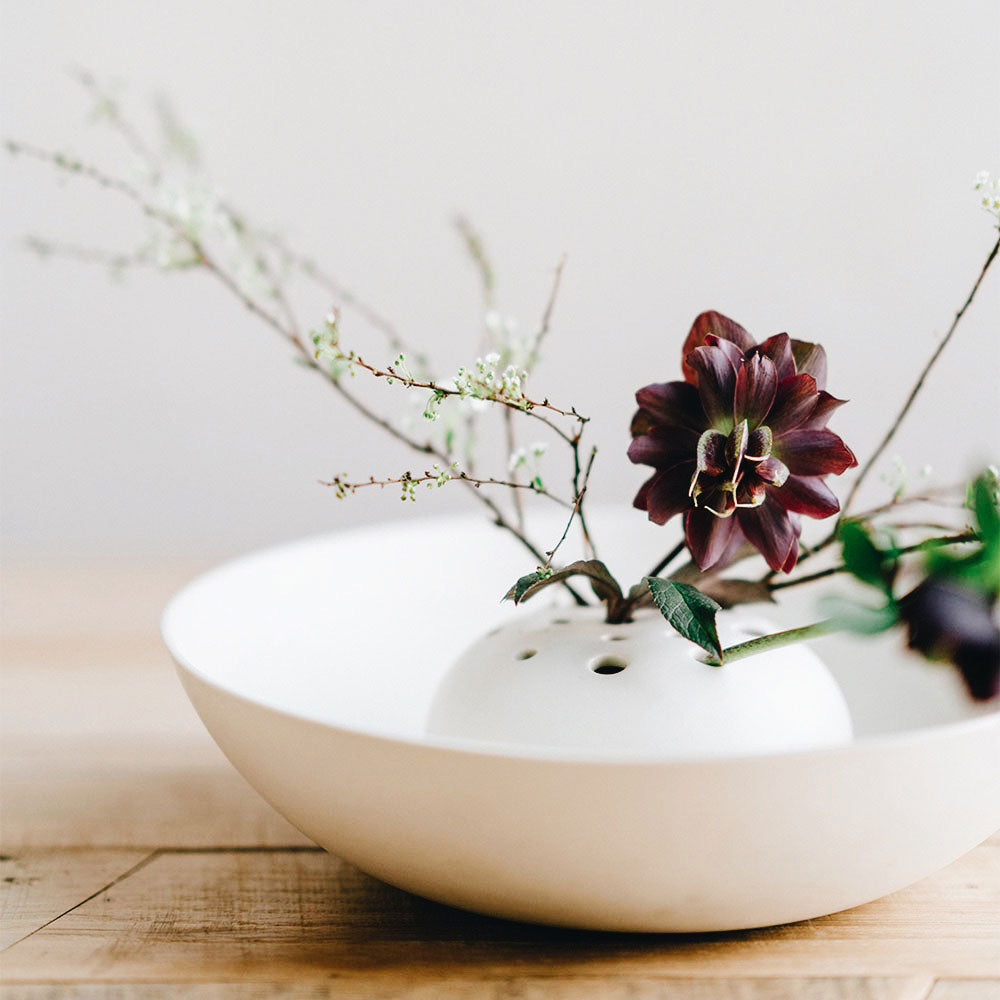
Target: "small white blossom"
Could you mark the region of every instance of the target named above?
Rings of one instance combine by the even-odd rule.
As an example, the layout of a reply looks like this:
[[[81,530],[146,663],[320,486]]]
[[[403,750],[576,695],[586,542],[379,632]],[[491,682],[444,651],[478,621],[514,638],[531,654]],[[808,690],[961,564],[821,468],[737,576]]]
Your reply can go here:
[[[538,489],[543,489],[543,483],[540,468],[540,460],[548,448],[544,442],[537,442],[525,448],[519,448],[511,453],[508,463],[508,468],[511,474],[523,468],[528,475],[532,485]]]
[[[324,317],[324,326],[319,330],[311,331],[311,340],[314,348],[313,356],[317,363],[329,376],[332,380],[336,381],[349,369],[353,375],[349,359],[344,356],[339,344],[339,338],[338,317],[336,311],[332,311]]]
[[[976,175],[974,190],[978,193],[981,207],[992,215],[1000,222],[1000,176],[994,178],[989,171],[982,170]]]

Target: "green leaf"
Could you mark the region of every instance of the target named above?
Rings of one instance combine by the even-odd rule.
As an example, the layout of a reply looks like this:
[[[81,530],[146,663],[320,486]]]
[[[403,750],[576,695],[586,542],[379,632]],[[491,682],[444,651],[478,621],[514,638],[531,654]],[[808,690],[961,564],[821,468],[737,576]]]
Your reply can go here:
[[[664,617],[680,634],[705,650],[721,664],[722,660],[722,648],[714,618],[721,608],[719,604],[692,585],[654,577],[646,577],[646,581],[654,602]]]
[[[984,473],[977,478],[973,485],[973,506],[979,535],[986,548],[995,551],[1000,549],[1000,511],[997,506],[993,486],[988,475]]]
[[[884,569],[885,554],[878,549],[872,540],[865,526],[859,521],[846,521],[840,528],[843,561],[849,572],[862,582],[875,586],[888,593],[890,589],[889,577]]]
[[[899,620],[899,609],[895,601],[890,601],[882,608],[874,608],[849,599],[835,595],[825,595],[819,599],[820,610],[829,620],[831,627],[835,630],[848,631],[864,635],[872,635],[880,633],[896,625]]]
[[[560,582],[570,577],[580,575],[588,577],[595,594],[600,600],[614,603],[623,600],[621,588],[604,563],[598,560],[579,560],[557,571],[550,570],[545,573],[539,571],[523,576],[512,586],[503,599],[512,600],[516,604],[529,599],[549,585]]]
[[[513,600],[515,605],[521,601],[528,589],[542,578],[540,573],[536,571],[520,577],[505,595],[503,600]]]

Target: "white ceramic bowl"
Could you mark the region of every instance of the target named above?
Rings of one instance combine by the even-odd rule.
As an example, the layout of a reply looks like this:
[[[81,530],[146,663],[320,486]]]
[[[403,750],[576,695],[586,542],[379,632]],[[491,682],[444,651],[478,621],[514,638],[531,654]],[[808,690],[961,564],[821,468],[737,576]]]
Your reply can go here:
[[[322,846],[391,884],[452,905],[510,918],[588,928],[640,931],[715,931],[801,920],[860,904],[905,886],[954,860],[1000,827],[1000,712],[968,703],[953,672],[900,654],[898,635],[862,641],[835,636],[816,644],[847,697],[857,738],[850,745],[784,753],[682,759],[664,756],[497,747],[424,735],[425,720],[438,683],[460,651],[482,632],[525,612],[498,602],[510,581],[533,567],[501,533],[477,516],[404,522],[298,542],[242,558],[199,578],[173,599],[164,616],[163,632],[189,696],[214,738],[238,770],[278,811]],[[622,552],[628,583],[669,546],[670,538],[631,512],[593,518],[606,552]],[[766,615],[788,625],[811,620],[806,596],[797,591],[796,606]]]

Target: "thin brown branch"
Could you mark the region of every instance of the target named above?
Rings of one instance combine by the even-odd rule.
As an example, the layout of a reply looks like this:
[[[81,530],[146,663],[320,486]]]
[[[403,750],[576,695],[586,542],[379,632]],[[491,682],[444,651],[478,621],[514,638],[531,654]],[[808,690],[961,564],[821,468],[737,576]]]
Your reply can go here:
[[[441,486],[454,482],[464,482],[478,487],[493,486],[505,487],[514,490],[526,490],[549,499],[568,510],[574,505],[566,500],[537,485],[535,481],[528,483],[510,480],[477,477],[452,468],[439,469],[438,471],[426,470],[420,475],[405,472],[399,476],[381,479],[371,476],[366,480],[351,483],[340,476],[335,476],[328,480],[321,480],[321,485],[336,488],[339,497],[354,493],[358,490],[370,487],[404,486],[409,487],[424,484],[437,484]]]
[[[408,345],[394,324],[361,297],[322,269],[310,258],[294,250],[283,240],[275,234],[261,233],[261,239],[270,244],[283,262],[303,275],[332,296],[339,304],[352,310],[382,334],[394,351],[405,354],[424,368],[430,367],[426,355],[417,351]]]
[[[433,380],[422,380],[399,370],[395,365],[391,364],[384,368],[368,363],[355,351],[344,351],[336,345],[335,349],[328,347],[332,359],[363,369],[376,378],[385,379],[392,384],[397,383],[405,387],[427,390],[442,398],[447,397],[471,398],[499,404],[513,411],[544,420],[554,430],[565,438],[567,434],[535,411],[541,409],[563,417],[571,418],[584,424],[590,419],[577,413],[575,409],[566,410],[551,404],[547,398],[540,401],[533,400],[526,396],[520,398],[504,396],[502,389],[491,389],[487,386],[480,387],[483,392],[492,392],[492,395],[478,395],[467,389],[445,387]]]
[[[972,303],[988,270],[1000,251],[1000,239],[998,239],[990,251],[972,288],[963,304],[956,314],[947,332],[925,365],[903,406],[880,443],[861,469],[850,490],[842,506],[841,520],[846,516],[857,493],[870,471],[893,439],[923,386],[929,373],[952,338],[963,316]]]
[[[547,569],[551,566],[552,560],[566,538],[573,522],[580,514],[582,506],[588,487],[590,474],[597,454],[597,447],[591,449],[589,458],[583,474],[582,483],[575,497],[569,517],[559,540],[552,550],[548,551],[542,568]]]
[[[530,356],[529,371],[537,362],[541,345],[551,327],[551,322],[560,289],[567,257],[563,256],[555,268],[553,281],[550,292],[541,320],[540,325],[535,337]]]
[[[117,101],[102,91],[93,74],[81,67],[70,72],[72,76],[89,94],[98,104],[94,114],[104,117],[120,135],[134,155],[141,159],[151,171],[158,176],[161,168],[157,158],[130,122],[122,116]]]
[[[956,493],[962,488],[958,484],[925,491],[919,495],[895,497],[888,501],[851,516],[852,520],[866,521],[885,513],[917,504],[926,503],[942,505],[948,496]],[[823,551],[837,540],[839,529],[840,519],[838,518],[834,528],[816,544],[811,546],[802,545],[802,551],[798,561],[799,565],[810,557]],[[777,576],[777,571],[769,571],[761,578],[764,583]]]
[[[686,546],[686,539],[682,538],[645,576],[656,577],[674,561],[684,550]]]
[[[291,344],[308,367],[324,375],[337,393],[362,416],[417,452],[433,456],[450,465],[450,458],[430,443],[414,439],[375,412],[322,369],[294,331],[283,324],[281,320],[242,290],[229,272],[212,258],[200,240],[192,234],[170,213],[150,203],[136,187],[79,159],[8,139],[5,144],[10,153],[39,160],[67,173],[83,177],[104,189],[123,196],[137,206],[144,215],[163,224],[190,248],[194,264],[203,267],[240,301],[245,308]],[[491,514],[493,522],[515,538],[542,564],[546,557],[517,526],[511,523],[496,504],[476,483],[459,479]],[[540,413],[537,418],[552,426],[555,431],[568,440],[569,436]],[[572,411],[558,411],[579,421],[581,428],[588,419]],[[571,586],[565,586],[578,604],[588,603]],[[582,495],[578,495],[575,507],[582,501]]]
[[[926,539],[918,543],[894,549],[886,556],[899,556],[934,548],[976,541],[980,538],[975,531],[965,531],[960,533],[948,536]],[[782,590],[832,576],[847,571],[848,567],[842,563],[797,578],[769,583],[767,588],[772,591]]]
[[[457,216],[454,221],[455,226],[463,240],[467,252],[478,272],[484,306],[488,310],[493,308],[495,287],[495,276],[493,268],[485,249],[485,245],[480,235],[465,216]]]
[[[102,248],[73,244],[61,244],[32,235],[24,239],[24,247],[42,259],[57,257],[84,263],[100,265],[119,272],[134,267],[155,267],[156,265],[146,250],[142,249],[129,253],[110,251]]]
[[[516,431],[514,425],[513,412],[505,407],[503,415],[506,449],[508,456],[513,456],[517,449]],[[519,491],[515,489],[513,500],[518,527],[523,531],[525,522],[524,507],[522,497]],[[511,484],[516,487],[524,486],[520,481],[516,467],[511,470]]]

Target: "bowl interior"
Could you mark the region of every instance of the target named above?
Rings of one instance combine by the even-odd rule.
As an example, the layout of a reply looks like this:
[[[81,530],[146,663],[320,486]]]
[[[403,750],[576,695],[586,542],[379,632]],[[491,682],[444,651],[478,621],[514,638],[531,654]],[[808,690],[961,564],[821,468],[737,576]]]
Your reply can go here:
[[[485,631],[525,611],[500,600],[508,585],[534,566],[510,538],[477,515],[408,520],[372,528],[311,538],[246,556],[203,575],[179,593],[164,613],[163,632],[172,653],[185,668],[212,684],[261,704],[319,722],[389,736],[421,740],[426,716],[440,678],[463,649]],[[813,644],[839,681],[850,706],[857,737],[864,738],[963,720],[991,711],[968,701],[954,672],[905,654],[898,632],[874,639],[832,636]],[[593,518],[595,533],[607,550],[624,556],[610,568],[630,585],[674,539],[630,512],[596,510]],[[790,592],[780,605],[756,607],[755,612],[784,627],[815,620],[814,604],[818,593],[848,590],[846,581],[836,579]],[[558,520],[538,526],[542,538],[562,529]],[[728,669],[752,670],[752,658]],[[760,570],[749,562],[740,574],[755,575]],[[534,605],[561,597],[540,595]]]

